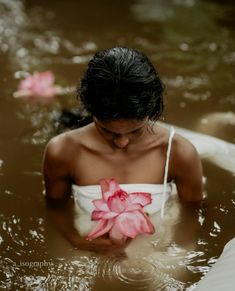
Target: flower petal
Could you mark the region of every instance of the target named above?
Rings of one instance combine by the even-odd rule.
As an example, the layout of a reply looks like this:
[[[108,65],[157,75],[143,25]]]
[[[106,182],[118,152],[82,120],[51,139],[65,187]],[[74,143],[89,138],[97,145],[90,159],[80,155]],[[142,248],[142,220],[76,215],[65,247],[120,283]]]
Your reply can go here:
[[[140,233],[140,222],[133,212],[127,212],[120,214],[115,220],[116,227],[117,227],[122,234],[128,237],[134,238],[135,237]]]
[[[53,85],[54,83],[55,78],[53,73],[50,71],[44,71],[46,72],[36,73],[39,81],[41,81],[42,85],[46,87],[47,88]]]
[[[20,81],[18,89],[19,91],[30,90],[32,86],[33,82],[33,79],[31,75],[28,76],[24,79]]]
[[[129,198],[128,200],[132,203],[137,203],[143,206],[145,206],[152,203],[152,198],[150,193],[140,192],[134,192],[129,194]]]
[[[112,211],[118,213],[120,213],[124,211],[126,207],[126,203],[125,203],[126,201],[121,199],[118,195],[113,195],[111,198],[110,196],[107,202],[108,208]]]
[[[102,194],[103,194],[108,191],[109,191],[109,180],[107,179],[101,179],[99,182],[99,183],[101,187]]]
[[[116,243],[122,243],[126,241],[127,237],[127,236],[122,233],[117,226],[118,225],[114,223],[114,224],[109,233],[109,235],[110,239]]]
[[[116,217],[117,215],[118,217],[118,213],[114,212],[109,211],[111,212],[106,212],[103,217],[102,219],[111,219]]]
[[[102,219],[104,220],[111,219],[117,216],[119,214],[117,213],[108,211],[110,212],[107,212],[94,210],[92,213],[91,218],[93,220],[98,220]]]
[[[106,220],[100,219],[95,226],[88,235],[87,238],[89,240],[91,240],[103,235],[104,234],[108,232],[110,232],[109,231],[113,225],[114,221],[112,220],[114,219]]]
[[[125,209],[125,213],[127,211],[131,211],[140,210],[144,207],[140,204],[136,204],[138,203],[133,204],[129,203],[126,207]]]
[[[112,178],[113,179],[102,179],[100,180],[100,184],[102,192],[102,196],[105,201],[107,201],[109,197],[111,197],[116,191],[121,190],[120,186],[119,185],[116,181],[116,180]]]
[[[110,211],[110,208],[109,210],[108,206],[106,202],[105,203],[103,199],[96,199],[92,201],[92,202],[98,210],[108,212],[106,211]]]
[[[52,97],[58,92],[58,88],[54,84],[54,75],[51,71],[48,71],[44,72],[40,72],[42,73],[35,72],[31,75],[28,76],[20,82],[16,96],[17,95],[21,97],[24,96],[37,96],[48,97]]]
[[[144,212],[140,211],[138,212],[143,215],[142,229],[144,233],[153,234],[155,232],[155,228],[150,219]]]
[[[91,215],[91,220],[98,220],[103,219],[103,215],[104,216],[106,212],[97,210],[94,210]]]
[[[121,190],[120,186],[114,178],[112,178],[111,180],[110,178],[109,185],[109,191],[113,193],[119,190]]]
[[[135,211],[131,212],[126,212],[119,215],[115,220],[116,227],[118,227],[119,231],[128,237],[134,238],[135,237],[139,234],[144,233],[149,233],[149,234],[154,232],[154,227],[151,222],[146,215],[145,215],[140,211]]]

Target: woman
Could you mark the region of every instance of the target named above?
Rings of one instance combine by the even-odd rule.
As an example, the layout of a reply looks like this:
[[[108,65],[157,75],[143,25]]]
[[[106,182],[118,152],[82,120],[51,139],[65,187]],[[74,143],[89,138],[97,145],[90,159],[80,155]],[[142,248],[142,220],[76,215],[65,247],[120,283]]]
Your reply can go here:
[[[152,196],[152,203],[150,208],[144,210],[150,214],[156,213],[161,210],[163,215],[165,199],[170,196],[171,188],[171,182],[175,183],[180,200],[186,202],[196,202],[202,200],[202,166],[196,149],[188,140],[179,135],[174,133],[174,129],[168,130],[157,123],[163,111],[163,91],[164,87],[156,71],[150,61],[143,53],[129,48],[116,47],[97,52],[89,63],[88,68],[82,80],[79,92],[81,101],[85,109],[93,117],[93,122],[81,128],[65,132],[53,138],[46,147],[44,159],[44,175],[47,200],[53,203],[65,204],[67,199],[73,192],[76,203],[82,211],[91,213],[93,209],[92,199],[101,197],[101,191],[98,185],[100,180],[114,178],[126,192],[137,192],[142,191],[149,192]],[[80,230],[83,235],[88,232]]]

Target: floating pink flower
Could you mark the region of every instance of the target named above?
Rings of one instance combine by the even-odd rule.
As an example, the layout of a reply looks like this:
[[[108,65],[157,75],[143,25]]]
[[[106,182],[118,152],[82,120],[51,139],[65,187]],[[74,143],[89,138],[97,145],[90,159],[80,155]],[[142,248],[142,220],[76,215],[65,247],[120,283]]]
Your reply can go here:
[[[54,82],[55,78],[53,73],[49,71],[45,71],[47,72],[35,72],[31,75],[27,76],[25,79],[21,80],[19,84],[18,89],[14,94],[14,97],[33,97],[31,96],[40,97],[45,97],[49,98],[61,93],[63,89],[59,86],[55,85]]]
[[[90,233],[88,234],[87,239],[91,240],[103,235],[103,234],[108,233],[111,238],[120,240],[124,239],[124,241],[127,237],[134,238],[139,234],[144,233],[151,234],[155,231],[153,225],[143,210],[144,207],[152,202],[151,194],[143,192],[138,192],[128,193],[121,189],[118,183],[113,179],[108,180],[104,179],[100,181],[102,193],[102,199],[92,200],[96,208],[92,213],[91,219],[97,221],[97,223]]]

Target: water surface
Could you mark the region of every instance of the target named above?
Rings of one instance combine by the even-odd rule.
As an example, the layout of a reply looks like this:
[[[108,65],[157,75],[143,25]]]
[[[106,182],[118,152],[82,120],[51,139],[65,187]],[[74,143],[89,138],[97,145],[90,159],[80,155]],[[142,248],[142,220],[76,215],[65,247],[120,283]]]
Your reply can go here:
[[[63,109],[77,106],[74,92],[60,97],[48,105],[26,102],[20,99],[14,99],[12,95],[19,81],[27,72],[51,70],[55,73],[57,83],[73,88],[79,81],[88,61],[96,50],[117,45],[129,46],[140,49],[147,54],[156,66],[166,85],[166,106],[164,121],[183,127],[213,134],[231,142],[235,142],[234,125],[223,125],[210,131],[205,115],[215,112],[233,112],[235,107],[234,82],[235,46],[234,14],[235,7],[232,1],[209,1],[189,0],[101,1],[14,1],[0,0],[0,81],[1,87],[0,110],[0,154],[1,228],[0,237],[1,259],[1,290],[111,290],[141,290],[185,290],[198,281],[209,269],[220,254],[225,243],[235,235],[233,224],[235,217],[235,184],[233,175],[205,161],[203,165],[206,178],[205,192],[208,201],[200,209],[195,211],[197,231],[191,235],[193,248],[184,249],[180,246],[183,239],[179,224],[177,237],[166,244],[163,251],[154,256],[128,261],[123,253],[108,255],[77,250],[50,225],[44,200],[41,167],[42,154],[46,143],[55,133],[54,120]],[[180,264],[182,271],[180,275],[174,271],[175,266]],[[160,256],[166,253],[172,258],[171,263]],[[190,229],[186,218],[184,228]]]

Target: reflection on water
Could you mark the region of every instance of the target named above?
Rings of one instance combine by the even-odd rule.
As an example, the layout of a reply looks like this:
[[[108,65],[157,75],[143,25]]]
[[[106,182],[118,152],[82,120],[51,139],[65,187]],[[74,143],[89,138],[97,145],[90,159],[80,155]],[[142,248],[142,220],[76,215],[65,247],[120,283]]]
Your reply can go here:
[[[152,0],[144,1],[140,0],[120,2],[91,1],[89,6],[81,1],[71,1],[69,6],[63,1],[16,1],[0,0],[0,62],[1,66],[0,77],[1,90],[0,109],[0,158],[1,223],[0,242],[1,255],[0,260],[0,289],[7,290],[27,289],[34,290],[111,290],[140,290],[185,290],[199,280],[209,269],[221,252],[225,243],[235,235],[232,227],[235,217],[235,193],[234,176],[208,163],[204,162],[204,174],[207,178],[205,189],[208,201],[200,209],[190,212],[182,207],[182,216],[180,221],[175,221],[175,237],[164,242],[144,240],[142,248],[138,249],[138,239],[136,245],[139,255],[133,255],[134,247],[128,246],[125,252],[108,255],[76,250],[57,232],[51,227],[47,218],[42,189],[41,160],[44,146],[50,137],[55,134],[54,124],[56,118],[62,109],[69,109],[77,105],[73,92],[61,96],[52,104],[46,105],[26,102],[12,97],[19,81],[27,72],[51,70],[55,73],[58,83],[64,86],[75,87],[90,57],[97,49],[118,45],[130,46],[143,50],[156,65],[167,87],[166,94],[167,109],[165,115],[167,122],[221,137],[234,143],[234,107],[235,103],[234,86],[235,45],[234,38],[234,4],[230,1],[215,1],[181,0],[162,1]],[[227,118],[220,112],[228,112]]]

